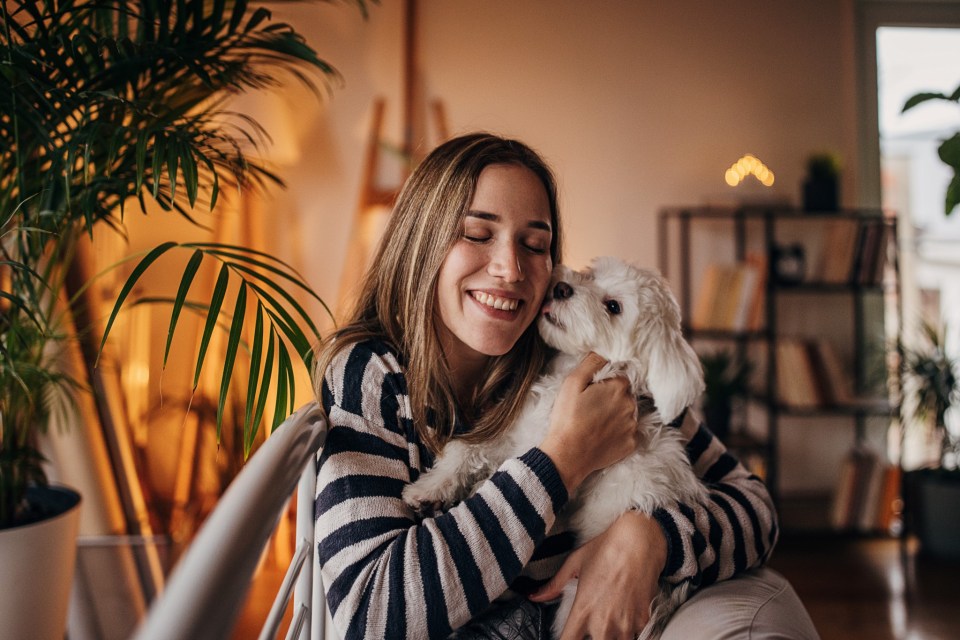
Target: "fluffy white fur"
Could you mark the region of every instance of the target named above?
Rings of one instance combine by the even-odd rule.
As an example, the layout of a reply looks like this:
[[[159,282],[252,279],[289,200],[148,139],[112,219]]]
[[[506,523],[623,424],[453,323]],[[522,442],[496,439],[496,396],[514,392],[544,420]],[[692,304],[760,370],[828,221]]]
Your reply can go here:
[[[403,491],[405,501],[417,508],[449,507],[468,496],[508,458],[519,455],[542,442],[548,428],[550,414],[561,383],[572,368],[591,350],[610,361],[594,380],[620,375],[628,377],[637,398],[652,398],[657,410],[640,417],[640,446],[625,459],[586,478],[559,517],[569,518],[580,545],[602,533],[623,513],[633,508],[647,513],[676,501],[701,501],[707,491],[692,472],[677,430],[663,427],[695,401],[703,389],[702,371],[696,354],[682,336],[680,310],[664,279],[655,271],[641,269],[614,258],[596,258],[588,269],[578,272],[559,265],[555,271],[549,301],[544,305],[538,328],[545,341],[559,352],[534,386],[517,422],[497,440],[475,445],[456,440],[449,442],[431,469]],[[651,620],[642,637],[658,637],[670,615],[687,597],[686,585],[671,590],[665,583],[652,605]],[[558,638],[571,608],[576,590],[576,580],[566,587],[553,631]]]

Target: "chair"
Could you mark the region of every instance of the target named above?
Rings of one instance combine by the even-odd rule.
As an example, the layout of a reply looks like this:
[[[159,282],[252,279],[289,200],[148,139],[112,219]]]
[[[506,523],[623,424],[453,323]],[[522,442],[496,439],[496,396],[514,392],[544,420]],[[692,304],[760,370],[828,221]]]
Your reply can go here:
[[[294,594],[293,618],[285,638],[324,639],[326,610],[320,573],[314,570],[314,504],[317,454],[326,438],[327,423],[318,405],[312,401],[286,419],[256,452],[229,486],[174,569],[164,590],[151,606],[144,621],[133,637],[137,640],[175,640],[228,638],[232,632],[262,552],[278,523],[294,490],[297,494],[297,543],[295,553],[259,638],[263,640],[276,636],[292,590]]]

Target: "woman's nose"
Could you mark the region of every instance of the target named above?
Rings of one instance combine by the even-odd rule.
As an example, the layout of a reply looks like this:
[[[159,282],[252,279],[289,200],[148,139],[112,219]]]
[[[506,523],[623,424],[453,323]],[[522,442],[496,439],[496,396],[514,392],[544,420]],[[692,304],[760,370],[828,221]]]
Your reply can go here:
[[[572,287],[567,282],[560,281],[554,286],[553,293],[554,299],[565,299],[571,297],[574,292]]]
[[[498,249],[495,255],[491,258],[490,269],[491,273],[503,279],[508,282],[513,282],[523,280],[524,276],[518,252],[512,247],[506,246]]]

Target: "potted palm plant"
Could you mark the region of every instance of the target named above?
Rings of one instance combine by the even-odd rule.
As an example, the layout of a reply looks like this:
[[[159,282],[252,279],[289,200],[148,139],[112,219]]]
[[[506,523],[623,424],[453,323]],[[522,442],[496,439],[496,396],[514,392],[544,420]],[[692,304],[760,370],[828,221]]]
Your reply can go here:
[[[912,508],[914,515],[912,523],[920,539],[924,552],[941,557],[960,558],[960,445],[960,439],[947,428],[948,411],[960,404],[960,362],[946,353],[944,341],[945,331],[925,323],[922,328],[922,339],[918,345],[902,347],[902,372],[906,404],[911,427],[931,431],[939,445],[940,465],[909,473],[907,506]]]
[[[75,250],[79,238],[101,225],[123,231],[124,209],[153,199],[167,215],[190,217],[194,206],[214,209],[221,189],[228,185],[250,190],[281,180],[254,158],[262,132],[255,122],[231,117],[226,100],[233,94],[276,86],[288,74],[315,88],[337,75],[290,25],[273,21],[270,12],[241,0],[67,0],[51,1],[11,0],[0,4],[0,465],[0,550],[14,552],[0,560],[0,596],[20,596],[0,607],[4,637],[63,637],[67,592],[57,595],[40,581],[38,568],[51,563],[24,555],[34,550],[49,557],[50,549],[38,548],[36,527],[57,508],[35,506],[47,483],[35,442],[57,391],[76,392],[89,386],[58,371],[53,356],[57,346],[81,336],[90,354],[103,344],[109,327],[81,326],[85,284],[77,284]],[[277,422],[293,408],[292,368],[297,361],[309,366],[316,328],[291,291],[316,296],[298,274],[280,260],[243,247],[195,243],[165,243],[143,257],[119,295],[110,325],[141,274],[169,251],[189,251],[191,256],[172,304],[171,331],[185,306],[206,312],[204,340],[197,354],[197,373],[204,362],[206,340],[219,323],[230,327],[217,427],[246,318],[255,318],[255,335],[248,345],[260,366],[250,368],[243,437],[249,452],[269,394],[275,396]],[[222,266],[212,301],[201,304],[188,299],[194,275],[203,260],[217,260]],[[13,615],[40,599],[44,613],[28,617],[26,631],[16,628]],[[15,552],[9,539],[17,534],[28,549]],[[12,569],[10,557],[24,557],[26,569]],[[76,506],[78,498],[60,499],[58,508]],[[67,565],[73,556],[66,557],[51,564]],[[65,534],[75,536],[76,519]],[[49,634],[37,625],[49,620]],[[228,310],[223,299],[237,299]],[[64,581],[69,590],[71,565]]]

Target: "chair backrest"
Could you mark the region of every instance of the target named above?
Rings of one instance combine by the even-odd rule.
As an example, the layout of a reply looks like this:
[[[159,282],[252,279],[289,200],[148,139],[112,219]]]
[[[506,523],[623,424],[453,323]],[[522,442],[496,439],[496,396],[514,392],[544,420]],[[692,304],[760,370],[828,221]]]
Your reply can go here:
[[[313,512],[317,455],[326,437],[327,425],[319,406],[312,401],[285,420],[251,458],[230,485],[174,569],[164,590],[151,606],[147,616],[135,635],[136,640],[168,640],[228,638],[232,632],[262,552],[285,510],[293,491],[297,490],[297,543],[293,560],[259,638],[275,638],[292,589],[295,585],[293,618],[286,637],[324,640],[325,603],[319,572],[314,570]]]

